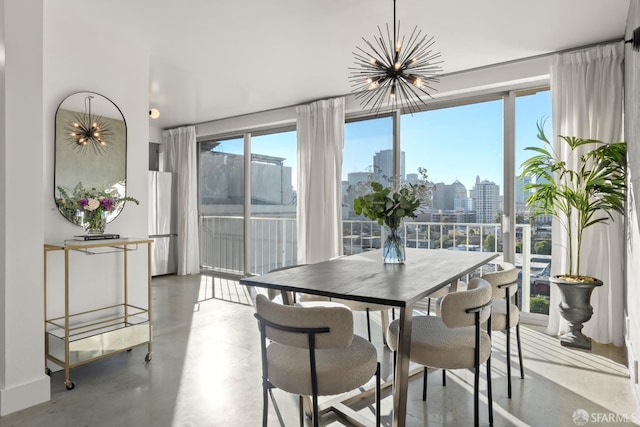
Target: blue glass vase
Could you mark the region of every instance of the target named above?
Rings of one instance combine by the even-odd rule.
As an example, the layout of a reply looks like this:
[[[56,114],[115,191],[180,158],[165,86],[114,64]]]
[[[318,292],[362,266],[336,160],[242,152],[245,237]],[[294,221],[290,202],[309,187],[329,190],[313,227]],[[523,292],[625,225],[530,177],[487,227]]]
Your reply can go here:
[[[401,223],[399,226],[395,227],[384,226],[385,236],[383,247],[383,251],[384,263],[389,264],[402,264],[405,262],[406,258],[403,234],[404,228]]]

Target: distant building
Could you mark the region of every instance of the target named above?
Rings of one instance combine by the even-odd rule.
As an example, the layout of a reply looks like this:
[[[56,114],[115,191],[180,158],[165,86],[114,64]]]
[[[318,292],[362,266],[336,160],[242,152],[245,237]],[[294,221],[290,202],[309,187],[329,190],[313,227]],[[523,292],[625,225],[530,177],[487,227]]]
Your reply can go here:
[[[243,192],[242,175],[244,156],[236,154],[213,151],[201,152],[200,159],[200,174],[201,214],[207,215],[222,214],[241,214],[243,207]],[[275,216],[295,216],[295,194],[293,190],[291,167],[284,165],[285,158],[256,154],[252,154],[251,195],[251,201],[253,213],[269,212]]]
[[[432,212],[430,221],[440,223],[476,223],[476,217],[475,212],[468,212],[453,210],[444,211]]]
[[[458,198],[454,199],[454,210],[459,211],[465,212],[469,212],[473,210],[473,201],[471,198],[467,197],[463,199]]]
[[[471,199],[468,198],[467,189],[460,181],[456,180],[451,185],[451,190],[453,194],[453,206],[452,208],[456,210],[461,209],[465,212],[472,210]]]
[[[473,201],[473,208],[476,213],[476,219],[478,223],[493,223],[500,209],[501,200],[500,193],[500,187],[496,184],[487,180],[481,181],[479,176],[478,176],[474,187],[471,192],[471,196]]]
[[[434,189],[432,206],[434,210],[441,210],[452,211],[455,209],[462,209],[465,211],[469,211],[472,209],[468,202],[467,191],[465,186],[457,180],[450,184],[438,183],[434,184]]]
[[[393,179],[393,150],[389,149],[390,150],[382,150],[376,153],[373,158],[373,172],[377,182],[385,183],[385,180]],[[404,181],[405,173],[405,155],[404,151],[401,151],[400,156],[400,178],[401,182]]]
[[[352,172],[347,175],[347,181],[342,181],[342,219],[352,219],[357,217],[353,209],[353,202],[355,198],[367,193],[370,189],[367,184],[374,179],[372,173],[368,172]]]
[[[526,202],[527,198],[531,192],[531,190],[525,190],[524,187],[531,183],[531,177],[527,176],[523,177],[516,177],[515,184],[515,198],[516,206],[526,206]]]
[[[413,185],[415,185],[419,183],[419,175],[417,174],[411,173],[413,174],[407,174],[406,177],[406,183]]]

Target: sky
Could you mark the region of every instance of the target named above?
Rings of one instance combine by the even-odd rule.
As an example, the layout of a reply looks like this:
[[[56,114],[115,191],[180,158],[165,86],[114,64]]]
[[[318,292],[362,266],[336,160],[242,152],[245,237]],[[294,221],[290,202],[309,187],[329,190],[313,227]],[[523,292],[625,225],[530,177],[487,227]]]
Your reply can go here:
[[[456,180],[462,182],[468,190],[472,189],[477,175],[482,180],[492,181],[499,185],[502,193],[503,169],[503,113],[501,100],[497,100],[417,113],[402,115],[400,120],[401,148],[405,153],[405,173],[416,173],[419,167],[427,168],[429,181],[450,184]],[[372,166],[374,153],[392,148],[392,119],[388,117],[368,120],[348,123],[345,127],[345,137],[342,179],[346,181],[348,172],[367,172]],[[536,137],[536,123],[542,119],[548,118],[545,128],[547,136],[551,138],[550,123],[551,108],[550,92],[546,91],[516,98],[516,172],[519,166],[528,155],[524,147],[540,144]],[[292,185],[296,187],[296,132],[292,131],[262,136],[251,136],[252,152],[286,158],[285,165],[292,167]],[[223,142],[216,150],[233,153],[242,153],[243,142],[241,138]]]
[[[416,173],[419,167],[427,168],[428,180],[450,184],[457,179],[469,189],[473,187],[477,175],[482,180],[493,181],[502,187],[503,175],[503,118],[502,101],[498,100],[400,116],[401,149],[405,152],[405,173]],[[342,180],[346,180],[348,172],[365,171],[371,166],[375,152],[391,148],[392,128],[391,118],[381,118],[364,122],[349,123],[346,127],[343,172]],[[550,95],[548,91],[516,99],[516,169],[529,154],[523,148],[538,144],[536,122],[551,115]],[[546,128],[550,126],[549,118]]]

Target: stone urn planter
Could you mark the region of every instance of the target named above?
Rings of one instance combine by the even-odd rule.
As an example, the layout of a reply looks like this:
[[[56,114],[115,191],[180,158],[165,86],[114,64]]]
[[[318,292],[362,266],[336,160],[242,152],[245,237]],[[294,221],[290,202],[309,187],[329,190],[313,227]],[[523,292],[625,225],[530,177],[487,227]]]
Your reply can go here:
[[[562,317],[569,322],[570,331],[561,336],[561,346],[572,347],[591,350],[591,339],[582,333],[583,323],[589,321],[593,313],[593,308],[590,303],[591,294],[595,288],[603,285],[602,281],[598,279],[588,282],[577,282],[560,279],[561,275],[550,278],[550,282],[556,285],[560,291],[561,295],[561,301],[559,305],[559,310]]]

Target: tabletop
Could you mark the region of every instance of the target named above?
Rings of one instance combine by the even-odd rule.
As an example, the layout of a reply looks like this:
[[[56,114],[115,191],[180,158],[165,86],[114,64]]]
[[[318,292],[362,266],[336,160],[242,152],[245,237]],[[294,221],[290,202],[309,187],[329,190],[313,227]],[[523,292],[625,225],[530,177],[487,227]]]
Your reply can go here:
[[[369,251],[361,254],[342,257],[328,261],[300,266],[293,268],[241,279],[240,284],[339,298],[398,307],[407,307],[497,257],[498,253],[486,252],[416,249],[407,247],[405,264],[385,264],[380,250]]]

